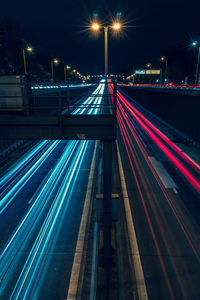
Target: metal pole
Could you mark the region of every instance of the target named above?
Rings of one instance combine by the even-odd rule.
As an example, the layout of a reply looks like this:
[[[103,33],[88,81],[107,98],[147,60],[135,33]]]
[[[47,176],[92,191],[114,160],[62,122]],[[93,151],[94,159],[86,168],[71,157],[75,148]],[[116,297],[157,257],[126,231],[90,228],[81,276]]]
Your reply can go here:
[[[27,71],[26,60],[25,50],[23,47],[23,57],[24,65],[24,69],[25,75],[27,75]]]
[[[160,69],[160,87],[162,84],[162,69]]]
[[[62,100],[61,87],[59,83],[58,97],[58,101],[59,111],[60,116],[62,112]]]
[[[54,78],[53,69],[53,61],[51,59],[51,81],[54,82]]]
[[[108,74],[108,26],[106,26],[104,27],[104,31],[105,47],[105,76],[109,75]]]
[[[200,51],[200,45],[199,48],[197,62],[196,72],[195,85],[197,85],[198,81],[198,73],[199,65]]]
[[[166,82],[167,76],[167,71],[168,63],[168,59],[166,59],[165,66],[165,73],[164,84],[165,82],[168,83]]]
[[[135,75],[135,70],[133,68],[133,72],[132,83],[134,87],[134,83],[136,82],[134,82],[135,80],[134,76],[135,77],[134,73]]]
[[[66,67],[64,67],[64,75],[65,83],[67,81],[66,78]]]

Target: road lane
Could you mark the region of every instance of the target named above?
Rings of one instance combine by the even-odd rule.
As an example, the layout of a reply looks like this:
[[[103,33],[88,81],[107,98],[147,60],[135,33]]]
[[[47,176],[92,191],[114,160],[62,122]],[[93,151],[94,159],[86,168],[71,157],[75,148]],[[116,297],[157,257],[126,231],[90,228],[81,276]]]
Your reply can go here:
[[[2,188],[0,227],[0,244],[1,248],[0,259],[0,295],[5,299],[21,299],[40,298],[45,294],[46,299],[61,299],[66,298],[76,244],[87,188],[88,180],[94,148],[94,141],[51,141],[53,142],[43,141],[38,147],[28,153],[26,157],[1,178]],[[83,113],[96,114],[101,111],[98,106],[90,108],[90,104],[100,104],[103,98],[92,96],[85,100],[85,106],[75,113]],[[93,93],[103,94],[105,85],[101,83]],[[33,160],[32,165],[28,163]]]
[[[135,112],[133,104],[129,105],[124,97],[119,93],[118,96],[118,108],[117,115],[119,127],[119,144],[126,181],[132,216],[135,227],[136,233],[147,289],[148,298],[153,300],[158,299],[199,299],[200,295],[199,281],[200,275],[200,253],[199,248],[200,236],[199,232],[200,226],[195,217],[196,212],[200,207],[191,205],[193,207],[189,209],[185,202],[195,203],[198,199],[198,187],[199,179],[198,174],[199,166],[191,163],[190,159],[183,157],[157,133],[151,128],[150,124],[147,125],[148,120],[144,123],[142,116]],[[170,176],[177,188],[173,185],[166,185],[152,161],[157,162],[164,173]],[[193,185],[182,175],[181,170],[177,170],[176,158],[182,164],[184,169],[193,177],[197,185]],[[169,150],[171,155],[167,155]]]

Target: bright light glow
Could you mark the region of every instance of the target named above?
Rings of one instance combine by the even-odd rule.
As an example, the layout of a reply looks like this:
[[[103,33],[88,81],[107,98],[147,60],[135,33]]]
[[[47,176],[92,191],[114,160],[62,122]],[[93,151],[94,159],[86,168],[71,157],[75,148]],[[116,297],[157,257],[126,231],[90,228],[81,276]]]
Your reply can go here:
[[[193,41],[192,44],[194,46],[198,45],[197,44],[197,41]]]
[[[112,28],[115,30],[119,30],[121,28],[121,24],[118,22],[117,22],[113,24]]]
[[[59,61],[56,59],[54,59],[54,63],[57,64]]]
[[[161,61],[164,61],[165,59],[165,57],[163,55],[161,58]]]
[[[26,50],[30,52],[32,52],[33,48],[32,50],[32,47],[27,47]]]
[[[68,70],[71,69],[71,68],[68,64],[66,67]]]
[[[151,63],[150,65],[148,62],[147,67],[151,67]]]
[[[93,23],[91,27],[92,29],[97,31],[98,30],[100,29],[100,25],[97,23]]]

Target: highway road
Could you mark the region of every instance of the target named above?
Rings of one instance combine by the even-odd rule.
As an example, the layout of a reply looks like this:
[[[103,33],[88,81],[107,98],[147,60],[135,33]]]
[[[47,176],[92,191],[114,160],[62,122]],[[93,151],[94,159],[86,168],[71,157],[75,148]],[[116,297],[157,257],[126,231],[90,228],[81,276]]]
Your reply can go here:
[[[170,140],[172,128],[167,128],[161,121],[143,109],[135,102],[119,91],[118,96],[117,116],[119,128],[118,142],[122,164],[123,169],[120,174],[122,182],[125,175],[125,186],[121,185],[127,193],[123,193],[126,216],[130,247],[129,254],[136,274],[133,283],[132,297],[134,298],[135,284],[140,299],[149,299],[153,300],[160,299],[200,299],[200,223],[199,219],[200,207],[200,166],[194,161],[175,144]],[[133,229],[136,235],[136,241],[134,241]],[[129,201],[128,206],[126,202],[127,196]],[[137,252],[137,245],[140,252]],[[131,226],[133,222],[132,232]]]
[[[117,281],[119,285],[119,299],[159,300],[178,299],[200,299],[200,222],[199,218],[200,208],[200,166],[173,141],[173,129],[118,90],[117,110],[118,132],[116,146],[117,150],[114,154],[113,193],[119,192],[120,210],[118,225],[112,228],[118,228],[115,233],[117,244],[115,244],[118,269]],[[81,244],[84,240],[82,227],[88,218],[88,210],[95,170],[95,160],[100,149],[95,141],[50,141],[44,140],[29,148],[27,152],[4,172],[0,179],[0,299],[73,299],[77,288],[80,269]],[[90,97],[80,100],[72,110],[71,114],[94,114],[105,113],[105,108],[99,107],[104,101],[105,83],[101,82]],[[97,299],[101,299],[101,290],[104,284],[100,282],[97,291]],[[93,238],[90,243],[98,247]],[[88,299],[88,289],[83,299]],[[86,276],[92,271],[89,266]],[[83,281],[89,281],[90,275]],[[100,186],[96,190],[102,192]],[[108,86],[111,93],[112,86]],[[100,177],[97,181],[101,184]],[[62,113],[68,113],[67,109]]]
[[[95,141],[51,141],[45,140],[39,142],[25,154],[1,176],[0,181],[0,263],[0,299],[67,299],[68,290],[74,257],[76,253],[76,248],[88,187],[92,180],[91,173],[94,168],[94,159],[98,149]],[[105,84],[102,82],[97,86],[92,95],[83,101],[81,108],[77,108],[72,111],[73,114],[96,114],[101,112],[100,105],[103,99],[100,95],[104,93]],[[98,97],[92,96],[98,93]]]

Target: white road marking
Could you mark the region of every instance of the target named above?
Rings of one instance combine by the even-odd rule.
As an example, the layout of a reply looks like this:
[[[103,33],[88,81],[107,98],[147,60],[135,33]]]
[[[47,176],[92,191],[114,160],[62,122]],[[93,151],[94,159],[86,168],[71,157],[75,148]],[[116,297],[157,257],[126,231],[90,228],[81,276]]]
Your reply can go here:
[[[173,190],[175,194],[178,194],[178,191],[174,188]]]
[[[99,142],[96,142],[93,156],[91,169],[90,172],[85,203],[84,202],[84,207],[80,225],[78,237],[74,259],[72,269],[69,286],[68,291],[67,300],[74,300],[78,298],[78,289],[82,283],[83,282],[80,282],[81,271],[81,267],[83,260],[84,252],[83,254],[84,247],[85,237],[88,225],[89,214],[90,212],[91,198],[92,188],[94,175],[95,163],[96,151],[98,143]]]
[[[148,157],[152,165],[159,177],[166,189],[176,189],[178,188],[176,184],[167,171],[164,167],[162,163],[158,161],[153,157]]]
[[[99,232],[99,222],[95,222],[94,231],[93,247],[92,256],[92,261],[91,278],[90,292],[90,296],[89,300],[93,300],[96,299],[96,295],[97,277],[97,272],[98,266],[97,266],[98,248],[98,244],[99,240],[98,236]]]
[[[132,262],[134,269],[136,282],[138,297],[139,300],[148,300],[146,285],[144,277],[139,250],[133,221],[128,195],[125,178],[124,175],[121,158],[119,150],[118,142],[116,142],[117,150],[118,162],[119,166],[120,176],[122,191],[124,202],[126,217],[127,226],[128,230],[128,234],[130,242],[131,250],[131,256]]]

